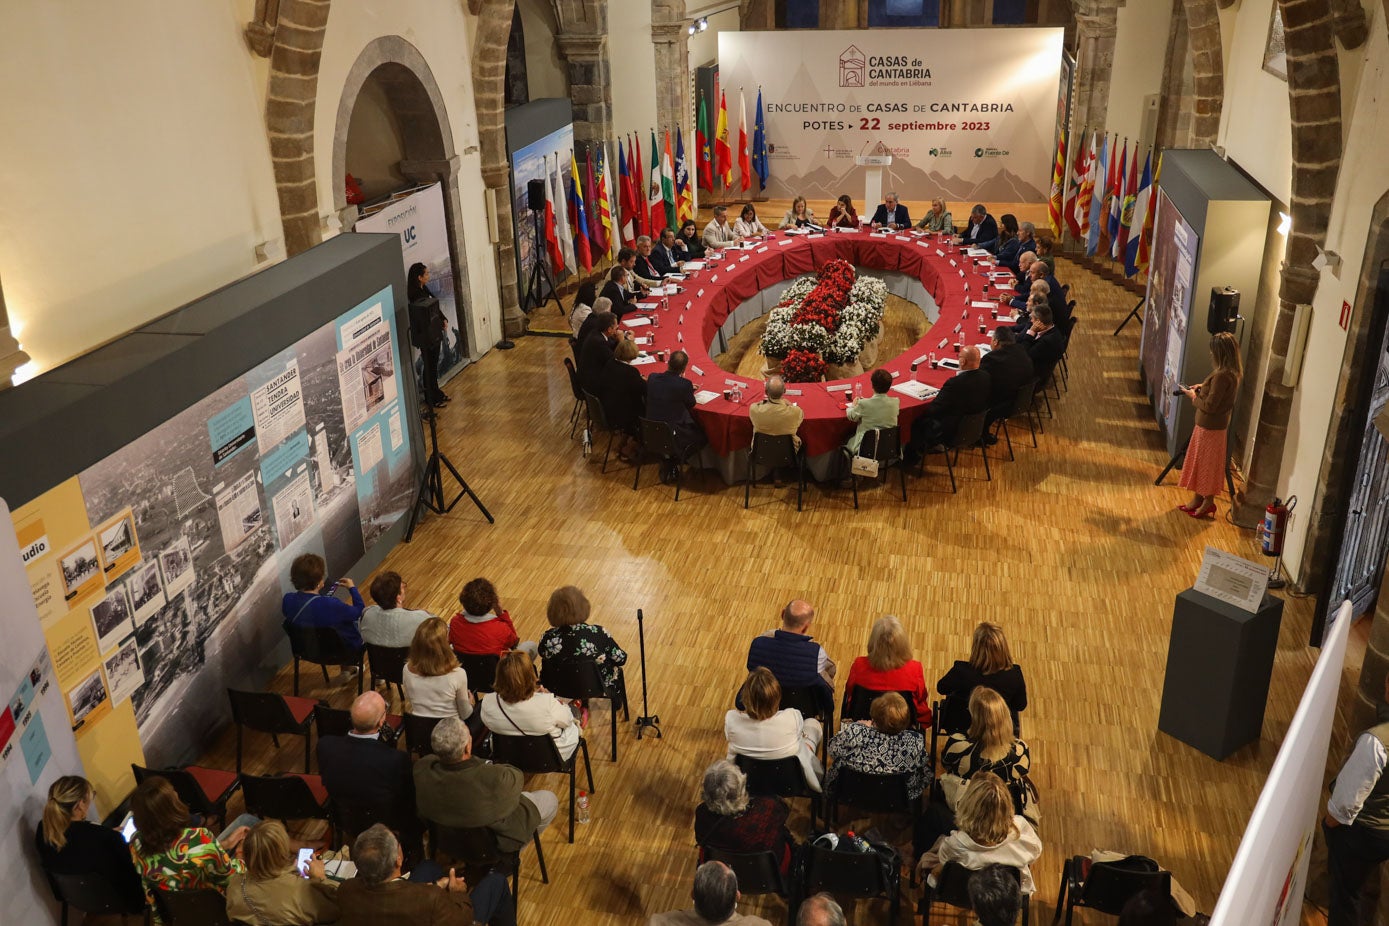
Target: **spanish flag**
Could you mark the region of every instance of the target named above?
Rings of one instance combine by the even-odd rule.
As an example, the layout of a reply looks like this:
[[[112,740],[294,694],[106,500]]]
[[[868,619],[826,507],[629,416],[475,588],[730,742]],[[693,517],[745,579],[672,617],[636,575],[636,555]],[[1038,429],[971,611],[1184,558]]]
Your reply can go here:
[[[722,184],[726,189],[731,183],[733,160],[733,156],[730,144],[725,93],[721,89],[715,136],[714,151],[715,173],[721,180]]]

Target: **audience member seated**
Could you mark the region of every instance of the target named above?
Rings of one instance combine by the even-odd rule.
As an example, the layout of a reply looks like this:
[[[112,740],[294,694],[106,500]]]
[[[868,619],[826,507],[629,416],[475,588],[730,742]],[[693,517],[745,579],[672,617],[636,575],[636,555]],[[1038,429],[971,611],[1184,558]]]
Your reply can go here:
[[[489,872],[479,883],[470,898],[464,878],[453,869],[445,870],[434,862],[421,862],[407,877],[402,874],[404,855],[396,838],[385,826],[375,825],[357,837],[351,853],[357,872],[355,877],[342,883],[336,900],[342,912],[339,926],[380,926],[387,923],[403,926],[467,926],[474,923],[486,923],[492,926],[516,926],[515,907],[504,876],[500,871]]]
[[[621,668],[627,660],[627,654],[600,625],[587,623],[592,609],[590,603],[581,590],[574,586],[565,586],[553,591],[547,606],[547,618],[551,628],[544,633],[540,641],[539,650],[542,659],[565,658],[590,658],[596,661],[603,683],[609,691],[616,692],[620,689]]]
[[[130,848],[117,830],[102,826],[86,819],[93,803],[94,791],[88,780],[79,776],[62,776],[51,785],[35,839],[38,856],[45,871],[53,874],[98,876],[107,883],[130,912],[140,909],[145,903],[144,890],[132,860]]]
[[[880,367],[872,373],[870,379],[873,395],[853,400],[845,412],[849,420],[857,422],[857,428],[845,443],[851,453],[857,454],[865,434],[871,429],[893,427],[898,424],[900,400],[888,394],[893,381],[891,372]]]
[[[796,926],[846,926],[846,919],[841,907],[830,893],[820,892],[804,900],[801,904],[796,920]]]
[[[857,657],[851,665],[845,684],[845,702],[851,702],[855,689],[861,687],[870,691],[911,692],[917,722],[924,727],[931,724],[930,694],[925,682],[923,666],[913,656],[909,639],[899,619],[892,615],[885,615],[874,622],[867,645],[867,655]]]
[[[594,280],[587,280],[580,285],[576,294],[568,319],[570,325],[576,339],[580,336],[581,328],[585,320],[595,311],[594,304],[597,297],[597,286]]]
[[[308,926],[339,922],[340,910],[335,900],[338,885],[328,880],[324,863],[316,858],[307,863],[307,876],[298,870],[287,831],[281,821],[265,820],[252,827],[242,844],[246,871],[232,874],[227,887],[227,917],[238,922],[287,926]]]
[[[727,211],[724,205],[714,205],[712,212],[713,218],[705,227],[702,238],[702,242],[706,250],[719,250],[726,246],[736,243],[741,239],[727,220]]]
[[[1036,890],[1029,867],[1041,855],[1042,845],[1032,825],[1024,818],[1014,814],[1012,800],[1006,787],[996,775],[984,771],[972,779],[959,800],[956,829],[948,835],[942,836],[921,857],[917,868],[934,888],[945,863],[953,862],[975,872],[995,863],[1020,869],[1022,895],[1029,896]]]
[[[990,375],[990,387],[988,424],[1009,413],[1020,388],[1033,378],[1034,372],[1032,362],[1025,349],[1017,343],[1012,327],[1000,324],[992,333],[989,353],[981,358],[980,368]],[[995,443],[996,439],[988,434],[985,441]]]
[[[968,879],[967,887],[971,908],[975,915],[977,926],[1015,926],[1021,909],[1022,898],[1018,878],[1006,865],[993,864],[974,872]]]
[[[589,335],[599,330],[600,316],[605,313],[612,314],[610,298],[600,296],[593,302],[593,310],[584,320],[580,326],[578,335],[573,339],[572,346],[576,367],[579,360],[582,345]]]
[[[926,453],[931,452],[933,448],[947,446],[955,440],[957,427],[962,417],[985,411],[989,406],[991,383],[989,374],[979,368],[981,358],[979,350],[975,345],[965,345],[959,352],[959,372],[945,382],[938,393],[913,424],[911,436],[903,456],[910,465],[918,465]]]
[[[346,735],[320,736],[317,747],[318,766],[322,782],[334,804],[368,816],[370,820],[385,823],[405,837],[413,852],[418,850],[421,831],[415,810],[414,788],[409,754],[381,740],[380,733],[387,717],[387,703],[377,692],[367,691],[354,701],[351,710],[352,730]]]
[[[707,862],[697,867],[692,888],[693,909],[656,914],[649,921],[649,926],[771,926],[770,922],[758,916],[739,914],[735,906],[740,897],[735,873],[721,862]]]
[[[232,874],[244,870],[243,863],[231,857],[258,819],[245,815],[238,818],[219,837],[204,828],[190,826],[190,813],[168,780],[162,777],[148,777],[135,788],[130,800],[130,809],[137,831],[130,844],[130,852],[136,868],[143,880],[147,897],[152,905],[155,890],[180,891],[207,888],[223,893]]]
[[[647,383],[640,373],[631,363],[638,358],[640,352],[634,340],[624,338],[618,342],[609,361],[600,372],[598,394],[611,428],[623,435],[618,447],[618,457],[627,462],[633,462],[640,449],[640,432],[639,419],[645,415]]]
[[[535,641],[521,641],[508,611],[502,608],[495,586],[488,579],[479,577],[467,582],[460,593],[459,600],[462,610],[454,615],[450,622],[449,643],[456,653],[470,655],[501,655],[512,649],[523,649],[534,655],[538,650]]]
[[[1027,690],[1022,670],[1014,661],[1003,630],[996,622],[981,622],[973,632],[969,660],[956,660],[950,670],[937,681],[936,692],[954,703],[964,705],[976,687],[983,686],[999,693],[1013,714],[1019,714],[1027,708]],[[948,733],[961,731],[969,722],[963,710],[952,716],[949,710],[944,710],[941,720],[943,730]]]
[[[628,314],[639,311],[633,302],[629,298],[632,294],[630,289],[635,278],[633,271],[620,264],[613,267],[609,273],[607,282],[603,285],[600,295],[609,299],[611,313],[619,319]]]
[[[908,774],[908,794],[913,801],[917,800],[929,783],[927,767],[928,754],[923,729],[910,725],[911,718],[905,699],[894,691],[875,698],[871,708],[871,719],[845,723],[830,741],[828,748],[832,761],[825,780],[827,789],[832,789],[842,768],[875,775]]]
[[[675,244],[675,248],[681,262],[692,260],[702,260],[705,255],[705,248],[696,223],[693,219],[686,219],[681,225]]]
[[[860,224],[860,219],[854,208],[851,197],[847,194],[842,194],[831,208],[827,223],[828,227],[858,228]]]
[[[932,199],[930,209],[924,217],[916,224],[915,228],[934,233],[954,234],[953,218],[950,211],[946,209],[945,203],[941,198]]]
[[[365,607],[360,620],[360,634],[365,644],[393,648],[409,647],[418,626],[433,615],[423,610],[413,610],[405,608],[405,584],[398,573],[388,571],[379,574],[374,578],[369,588],[369,592],[375,604]]]
[[[542,831],[555,819],[559,801],[551,791],[523,791],[524,774],[513,766],[486,762],[472,756],[472,738],[465,724],[455,718],[445,718],[435,727],[431,739],[433,753],[416,761],[413,771],[418,812],[424,820],[440,825],[458,829],[484,827],[494,832],[502,852],[516,852],[529,843],[537,831]]]
[[[295,558],[291,565],[290,578],[295,591],[283,596],[282,611],[287,624],[303,627],[329,627],[336,631],[346,645],[355,652],[361,650],[362,646],[359,624],[365,604],[353,580],[345,576],[339,579],[327,593],[323,593],[327,565],[322,557],[312,553],[305,553]],[[339,585],[347,588],[351,598],[351,604],[334,597],[332,593]]]
[[[402,675],[404,691],[413,715],[433,718],[454,717],[464,721],[474,716],[474,707],[466,672],[459,664],[449,640],[449,624],[440,618],[431,618],[417,628]]]
[[[749,671],[761,667],[768,668],[783,687],[804,688],[819,686],[827,697],[827,705],[832,705],[834,680],[837,668],[822,646],[814,641],[809,632],[815,617],[815,608],[804,600],[797,599],[788,603],[782,611],[780,628],[767,631],[755,638],[750,645],[746,666]]]
[[[793,201],[792,205],[785,215],[781,225],[782,229],[811,227],[819,227],[812,210],[808,207],[805,197],[798,195]]]
[[[668,227],[661,230],[659,242],[651,251],[648,260],[651,269],[661,278],[667,275],[678,273],[680,269],[679,265],[684,259],[675,248],[676,235],[674,230]]]
[[[735,235],[743,239],[763,237],[770,233],[758,218],[754,206],[749,203],[741,207],[739,219],[735,221],[733,228]]]
[[[1028,332],[1020,340],[1031,359],[1039,377],[1049,373],[1064,354],[1066,349],[1066,340],[1060,329],[1054,326],[1051,307],[1047,305],[1037,305],[1032,308],[1032,321]]]
[[[747,791],[746,776],[733,762],[722,759],[712,763],[703,776],[702,799],[695,812],[695,840],[701,851],[706,847],[737,853],[772,852],[777,859],[782,875],[789,875],[795,844],[786,825],[789,814],[788,806],[776,796],[750,796]]]
[[[983,772],[992,773],[1007,783],[1010,792],[1021,805],[1021,814],[1034,822],[1040,820],[1028,781],[1030,755],[1026,742],[1015,736],[1012,717],[1002,697],[990,688],[980,686],[975,689],[969,700],[971,723],[968,733],[951,733],[941,755],[942,767],[947,777],[943,781],[948,804],[953,793],[947,776],[954,776],[959,780],[953,783],[967,782]]]
[[[983,204],[977,204],[972,208],[967,227],[960,234],[960,244],[969,247],[981,248],[993,252],[998,242],[997,221],[990,215]]]
[[[799,759],[808,786],[815,792],[821,791],[824,771],[816,752],[824,735],[820,720],[803,717],[800,711],[793,708],[780,708],[781,688],[772,672],[763,666],[752,670],[738,694],[738,700],[745,710],[729,710],[725,718],[725,734],[728,744],[728,760],[739,754],[761,761],[795,757]]]
[[[995,252],[998,263],[1005,266],[1016,259],[1021,247],[1021,242],[1019,237],[1020,231],[1016,217],[1012,214],[1002,214],[999,219],[1000,230]]]
[[[696,405],[694,385],[683,375],[688,366],[688,354],[681,349],[671,353],[667,371],[654,373],[647,379],[647,417],[652,420],[670,423],[674,428],[676,445],[685,456],[708,441],[692,414]]]
[[[586,392],[595,396],[600,396],[602,386],[601,379],[604,367],[611,361],[613,352],[619,339],[617,315],[607,312],[595,312],[591,319],[593,328],[580,344],[577,369],[580,386]]]
[[[494,693],[482,697],[480,711],[482,722],[494,736],[549,736],[553,738],[561,759],[567,760],[577,748],[582,731],[569,706],[538,685],[534,664],[528,653],[517,650],[504,654],[498,665],[494,683]]]
[[[895,192],[888,192],[884,198],[884,202],[876,208],[870,223],[874,229],[885,228],[894,230],[911,228],[911,221],[907,207],[901,203]]]
[[[784,398],[786,387],[784,379],[779,375],[773,375],[767,379],[765,386],[765,398],[749,407],[749,417],[755,434],[780,435],[792,435],[795,447],[799,450],[801,446],[801,439],[797,433],[804,417],[804,412],[800,407],[789,402]]]
[[[654,251],[654,241],[649,235],[640,235],[636,241],[636,254],[632,271],[640,286],[647,288],[660,285],[661,273],[652,265],[651,258]]]

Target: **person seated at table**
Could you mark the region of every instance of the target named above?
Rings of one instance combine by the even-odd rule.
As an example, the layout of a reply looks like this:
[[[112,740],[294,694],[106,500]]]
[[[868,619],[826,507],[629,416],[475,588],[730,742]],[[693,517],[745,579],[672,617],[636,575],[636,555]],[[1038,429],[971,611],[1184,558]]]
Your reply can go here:
[[[738,693],[738,700],[745,709],[728,711],[725,718],[725,734],[728,746],[727,759],[731,762],[737,754],[758,760],[771,760],[794,757],[799,760],[807,786],[818,794],[822,789],[824,770],[816,752],[823,736],[823,729],[819,719],[804,718],[799,710],[792,708],[780,709],[781,687],[771,670],[763,666],[752,670]]]
[[[899,619],[892,615],[885,615],[874,622],[867,644],[867,655],[857,657],[851,665],[845,685],[845,702],[851,703],[856,689],[860,687],[873,692],[891,691],[911,693],[917,722],[923,726],[931,723],[931,697],[924,678],[924,670],[920,662],[914,659],[908,637]]]
[[[290,579],[295,591],[282,596],[282,612],[286,624],[298,627],[328,627],[335,631],[349,650],[355,653],[362,649],[363,644],[359,628],[360,618],[365,608],[365,602],[352,579],[344,575],[325,594],[326,561],[315,553],[305,553],[295,558],[291,564]],[[347,588],[352,599],[350,604],[332,595],[338,585]]]
[[[567,658],[590,658],[595,660],[605,687],[610,691],[618,691],[622,677],[622,667],[627,660],[627,654],[612,638],[602,626],[588,623],[592,606],[581,590],[574,586],[565,586],[555,590],[550,597],[547,607],[547,619],[551,628],[540,638],[539,651],[542,659]]]
[[[1070,310],[1067,304],[1066,294],[1058,280],[1050,274],[1049,268],[1040,256],[1029,266],[1029,278],[1034,284],[1040,281],[1046,284],[1047,301],[1051,308],[1054,323],[1061,327],[1065,330],[1066,323],[1070,316]]]
[[[594,310],[593,304],[597,297],[597,283],[592,280],[588,280],[579,285],[568,320],[575,337],[578,338],[584,321],[591,315]]]
[[[598,395],[602,403],[610,427],[625,436],[618,450],[619,458],[632,463],[640,449],[640,428],[639,419],[645,415],[647,383],[640,373],[631,363],[639,357],[639,350],[634,340],[624,338],[617,345],[611,358],[600,373]]]
[[[1013,214],[1005,213],[998,218],[1000,228],[998,241],[995,250],[997,263],[1005,266],[1010,260],[1015,260],[1021,246],[1019,237],[1020,229],[1016,218]]]
[[[681,262],[692,260],[702,260],[705,255],[705,248],[696,223],[693,219],[686,219],[681,225],[674,246]]]
[[[1014,310],[1017,315],[1017,321],[1012,325],[1015,337],[1020,338],[1026,335],[1032,324],[1033,312],[1038,305],[1048,306],[1048,287],[1044,281],[1036,281],[1029,284],[1028,295],[1012,298],[1008,304],[1010,309]]]
[[[512,649],[521,649],[535,654],[538,645],[532,641],[521,641],[508,611],[501,606],[495,586],[488,579],[480,577],[467,582],[458,596],[462,610],[454,615],[450,622],[449,643],[455,653],[467,655],[501,655]]]
[[[661,274],[650,261],[655,247],[652,238],[646,235],[642,235],[637,238],[636,245],[636,254],[634,261],[633,273],[640,286],[647,288],[661,285]]]
[[[904,453],[904,459],[912,466],[918,465],[927,452],[940,452],[940,448],[953,442],[959,422],[962,417],[984,411],[988,408],[991,385],[989,374],[979,369],[980,353],[975,345],[964,345],[959,354],[960,371],[945,382],[938,393],[926,406],[923,413],[912,426],[912,434]]]
[[[1013,329],[1006,325],[998,325],[991,335],[990,352],[981,359],[981,368],[989,373],[991,386],[986,428],[999,418],[1006,417],[1011,411],[1020,388],[1033,378],[1034,370],[1032,362],[1025,349],[1016,340]],[[985,434],[986,443],[996,444],[997,438],[990,434]]]
[[[619,319],[628,314],[639,311],[634,302],[629,301],[630,292],[628,288],[634,273],[620,264],[611,269],[600,293],[601,297],[607,298],[610,303],[609,311]]]
[[[1048,266],[1048,276],[1054,276],[1055,272],[1054,239],[1048,237],[1037,239],[1036,246],[1037,259]]]
[[[828,227],[859,228],[860,220],[853,205],[852,198],[847,194],[841,194],[830,211],[827,223]]]
[[[515,649],[504,655],[498,663],[494,684],[494,693],[483,695],[480,708],[481,720],[494,736],[551,736],[562,760],[567,760],[577,748],[582,731],[569,706],[538,685],[534,664],[529,653]]]
[[[938,680],[935,690],[946,700],[942,707],[941,728],[948,733],[965,729],[969,722],[966,711],[955,708],[956,703],[964,707],[975,688],[982,686],[999,692],[1015,716],[1026,709],[1028,701],[1026,685],[1022,670],[1014,661],[1002,627],[996,623],[986,621],[977,625],[972,635],[971,651],[968,660],[956,660],[949,671]]]
[[[727,208],[722,205],[715,205],[713,209],[713,217],[704,229],[702,240],[705,250],[718,250],[730,245],[742,240],[727,220]]]
[[[696,406],[694,385],[683,375],[688,365],[688,353],[678,349],[670,355],[667,371],[654,373],[647,379],[647,417],[652,420],[668,423],[674,428],[676,445],[683,458],[688,458],[693,451],[707,442],[706,436],[691,414]]]
[[[595,312],[592,317],[593,327],[580,343],[577,367],[577,375],[581,388],[586,392],[600,397],[602,387],[601,380],[604,368],[610,360],[619,338],[617,317],[613,312]]]
[[[843,723],[839,731],[828,743],[829,756],[834,760],[828,769],[825,781],[826,790],[832,789],[843,768],[874,775],[895,775],[906,773],[908,796],[915,802],[930,782],[927,767],[928,755],[923,728],[910,726],[911,716],[904,698],[894,690],[874,699],[871,708],[871,719]]]
[[[813,212],[808,206],[805,197],[797,195],[794,199],[790,209],[786,212],[781,225],[781,229],[813,227],[817,226]]]
[[[1029,866],[1041,856],[1042,845],[1032,825],[1023,817],[1014,813],[1013,802],[1008,790],[997,776],[984,772],[971,781],[958,801],[957,828],[939,838],[921,857],[917,868],[934,888],[946,862],[953,862],[973,872],[996,863],[1019,869],[1022,895],[1029,896],[1036,890]]]
[[[764,795],[752,796],[748,795],[746,775],[735,763],[721,758],[709,766],[703,776],[702,799],[695,812],[694,828],[702,862],[705,847],[746,854],[768,851],[774,853],[783,876],[789,872],[795,842],[786,825],[789,814],[788,806],[777,797]]]
[[[1015,285],[1024,286],[1031,282],[1030,275],[1030,268],[1037,259],[1034,242],[1034,250],[1023,250],[1018,254],[1016,264],[1008,267],[1015,274]]]
[[[243,842],[246,872],[232,874],[227,891],[227,917],[243,923],[275,923],[284,926],[307,926],[337,922],[341,913],[335,899],[338,885],[328,879],[324,862],[316,858],[309,860],[305,875],[296,866],[296,856],[283,823],[276,820],[265,820],[252,827]]]
[[[659,243],[652,249],[648,257],[648,263],[651,269],[662,279],[667,275],[679,273],[681,258],[675,248],[676,236],[674,229],[667,227],[661,231]]]
[[[786,383],[781,375],[772,375],[766,382],[764,399],[752,405],[749,409],[749,417],[755,434],[778,435],[791,435],[797,451],[801,446],[801,440],[797,432],[804,418],[803,410],[785,399]]]
[[[819,687],[825,696],[825,703],[832,706],[835,676],[838,668],[821,645],[813,640],[809,632],[816,613],[814,607],[807,601],[796,599],[788,603],[781,612],[781,627],[765,632],[754,638],[749,648],[746,664],[748,671],[762,666],[769,668],[783,687],[798,688]]]
[[[618,250],[616,264],[628,271],[625,283],[625,291],[630,301],[634,301],[653,283],[642,280],[636,272],[636,262],[640,252],[634,247],[623,247]]]
[[[1025,269],[1021,268],[1021,262],[1024,255],[1031,254],[1032,260],[1036,260],[1036,252],[1038,244],[1035,234],[1035,225],[1031,222],[1022,222],[1017,224],[1017,249],[1010,257],[1006,258],[1002,248],[998,253],[998,263],[1003,267],[1014,273],[1015,277],[1019,279],[1026,275]]]
[[[1066,340],[1060,329],[1054,325],[1050,305],[1037,305],[1032,308],[1031,325],[1029,330],[1020,340],[1032,361],[1039,379],[1049,375],[1066,351]]]
[[[572,345],[576,364],[582,343],[586,340],[588,336],[596,330],[599,322],[597,316],[603,313],[613,314],[611,310],[611,300],[607,297],[600,296],[594,300],[592,310],[581,325]]]
[[[415,634],[402,675],[405,697],[410,703],[412,714],[423,717],[438,718],[455,716],[466,721],[474,717],[474,704],[465,670],[461,667],[449,642],[449,624],[441,618],[431,618],[420,625]],[[473,720],[473,727],[478,728],[478,722]]]
[[[971,211],[967,227],[960,235],[959,243],[964,246],[979,248],[992,252],[996,247],[998,239],[997,221],[987,211],[986,207],[982,204],[976,204]]]
[[[845,443],[846,449],[852,454],[857,454],[865,434],[872,429],[897,426],[900,406],[899,399],[888,394],[893,382],[891,372],[880,367],[871,374],[870,379],[873,395],[856,399],[846,408],[846,415],[849,420],[857,422],[857,428]]]
[[[190,812],[166,777],[149,777],[136,786],[130,800],[130,809],[137,831],[130,843],[131,858],[144,883],[147,898],[152,905],[155,891],[209,889],[223,893],[232,874],[244,870],[242,862],[232,857],[250,829],[259,819],[245,815],[234,820],[225,832],[216,837],[207,829],[190,825]]]
[[[931,201],[931,206],[928,213],[914,226],[918,229],[934,233],[954,234],[953,218],[942,199],[936,198]]]
[[[894,230],[911,228],[911,221],[907,207],[900,202],[895,192],[888,192],[884,198],[884,202],[877,207],[870,223],[874,229],[883,228]]]
[[[749,203],[741,207],[739,219],[735,222],[733,227],[735,235],[743,239],[764,237],[769,233],[768,229],[761,223],[756,214],[753,204]]]
[[[35,837],[36,852],[46,873],[53,874],[95,876],[107,885],[126,910],[132,913],[145,907],[145,896],[140,877],[133,864],[130,849],[119,831],[86,820],[94,800],[94,788],[84,777],[60,776],[50,786]]]

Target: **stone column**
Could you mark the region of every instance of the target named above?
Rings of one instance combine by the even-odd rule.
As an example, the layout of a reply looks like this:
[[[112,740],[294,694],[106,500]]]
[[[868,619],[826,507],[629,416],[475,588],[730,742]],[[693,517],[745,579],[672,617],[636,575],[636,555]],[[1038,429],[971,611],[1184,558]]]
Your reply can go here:
[[[744,31],[763,30],[772,30],[776,28],[775,21],[775,5],[774,0],[740,0],[739,8],[740,30]]]
[[[1112,0],[1076,0],[1074,6],[1077,29],[1077,50],[1071,121],[1068,131],[1072,134],[1083,129],[1103,130],[1106,126],[1109,89],[1117,30],[1117,4]]]
[[[687,16],[685,0],[652,0],[652,37],[655,49],[657,121],[659,128],[669,128],[673,136],[675,128],[679,126],[687,141],[687,158],[692,166],[694,161],[688,158],[692,126],[691,109],[689,98],[690,77],[688,43],[688,28],[690,21]]]
[[[1216,0],[1183,0],[1192,62],[1193,89],[1191,135],[1191,147],[1213,147],[1217,141],[1223,98],[1223,59],[1219,17]]]
[[[314,151],[314,123],[319,65],[331,0],[280,0],[270,60],[266,121],[285,241],[286,256],[293,256],[321,242],[322,234],[318,206]]]
[[[612,132],[611,78],[608,60],[607,36],[603,34],[567,34],[557,36],[559,48],[567,62],[576,146],[584,151],[590,143],[606,139]]]

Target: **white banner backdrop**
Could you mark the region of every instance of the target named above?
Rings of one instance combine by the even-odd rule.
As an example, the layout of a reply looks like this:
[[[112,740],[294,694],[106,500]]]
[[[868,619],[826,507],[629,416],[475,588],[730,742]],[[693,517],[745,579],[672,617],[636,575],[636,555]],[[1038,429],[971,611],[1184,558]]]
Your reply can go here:
[[[414,263],[423,263],[428,267],[430,279],[428,287],[437,297],[448,324],[438,366],[439,382],[447,382],[458,370],[462,359],[461,330],[454,286],[454,278],[445,218],[442,185],[435,183],[399,197],[356,223],[355,230],[363,232],[396,233],[400,236],[404,265],[407,271]],[[411,355],[419,366],[419,353],[416,349]]]
[[[882,143],[895,158],[883,177],[884,190],[894,190],[909,203],[915,221],[933,196],[962,203],[1046,202],[1050,186],[1063,46],[1062,29],[1024,28],[1020,29],[890,29],[863,31],[722,32],[719,36],[720,81],[728,100],[730,144],[737,149],[738,90],[747,98],[750,144],[758,89],[763,93],[770,174],[765,193],[776,198],[834,199],[842,193],[862,197],[866,170],[853,162]],[[718,100],[706,101],[711,133],[716,129]]]
[[[1211,926],[1290,926],[1300,921],[1312,841],[1327,798],[1323,781],[1352,615],[1349,602],[1339,609],[1250,819],[1212,915]]]

